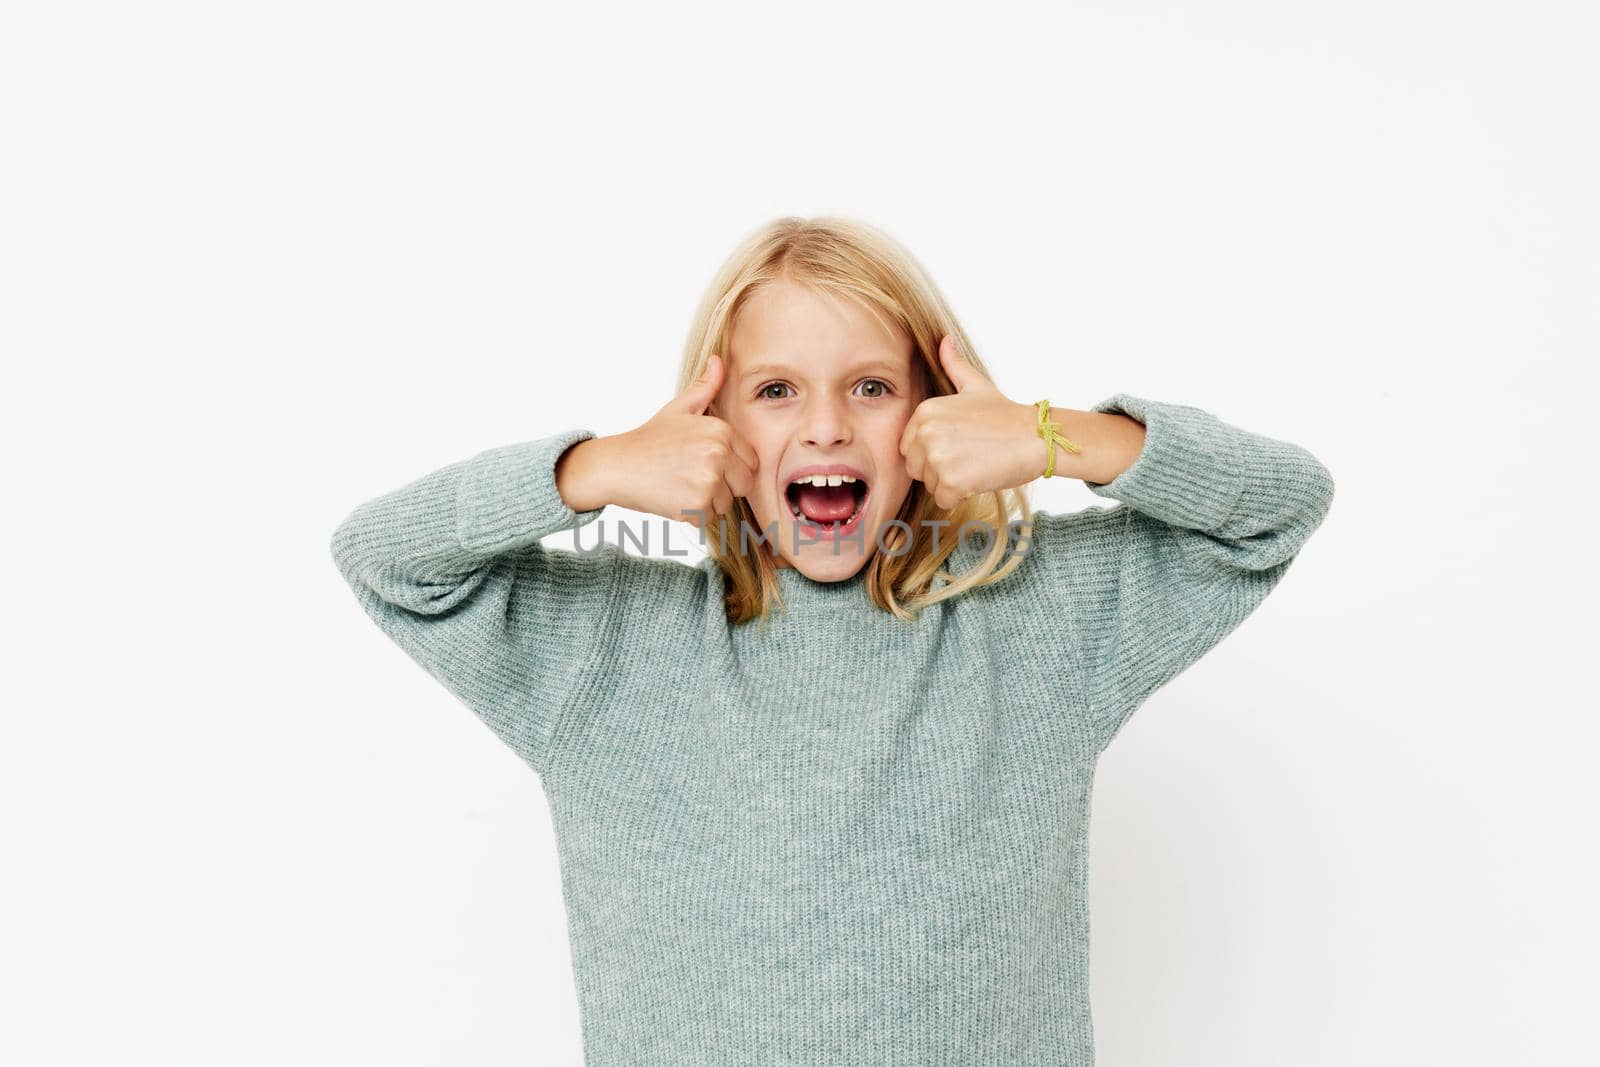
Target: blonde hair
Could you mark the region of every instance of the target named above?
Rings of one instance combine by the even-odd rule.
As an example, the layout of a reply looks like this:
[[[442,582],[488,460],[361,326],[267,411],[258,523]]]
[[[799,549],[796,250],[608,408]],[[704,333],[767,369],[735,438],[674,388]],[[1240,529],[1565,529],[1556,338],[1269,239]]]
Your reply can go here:
[[[986,377],[991,377],[931,278],[900,244],[883,231],[861,222],[836,216],[805,218],[790,216],[774,220],[746,237],[730,254],[709,285],[691,324],[676,388],[681,393],[699,377],[711,354],[726,355],[735,317],[754,292],[777,279],[788,279],[821,294],[857,303],[890,332],[897,330],[913,340],[913,374],[920,362],[928,397],[956,392],[937,355],[942,336],[953,334],[968,362]],[[939,508],[920,481],[914,481],[896,518],[910,526],[911,547],[905,549],[906,529],[891,525],[866,565],[865,585],[872,603],[903,620],[913,620],[922,608],[1006,577],[1022,562],[1020,553],[1002,564],[1008,549],[1007,531],[1014,509],[1026,537],[1032,511],[1020,488],[974,495],[951,509]],[[725,611],[733,625],[767,616],[773,606],[783,606],[776,568],[767,553],[742,551],[741,523],[753,533],[761,528],[747,499],[739,497],[731,513],[705,525],[707,551],[725,573]],[[954,533],[973,521],[988,525],[990,550],[977,565],[959,576],[939,569],[961,543]],[[935,553],[930,521],[946,520]],[[947,581],[941,588],[930,588],[935,577]]]

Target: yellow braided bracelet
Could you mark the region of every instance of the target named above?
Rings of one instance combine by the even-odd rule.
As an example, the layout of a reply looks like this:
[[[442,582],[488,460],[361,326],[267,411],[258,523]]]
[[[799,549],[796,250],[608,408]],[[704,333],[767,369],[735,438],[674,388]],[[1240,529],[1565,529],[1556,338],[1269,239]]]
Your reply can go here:
[[[1056,459],[1056,447],[1057,443],[1073,453],[1081,453],[1081,448],[1060,434],[1060,424],[1048,419],[1049,405],[1047,398],[1034,402],[1038,410],[1037,435],[1046,442],[1048,455],[1047,465],[1042,476],[1047,479],[1053,476]]]

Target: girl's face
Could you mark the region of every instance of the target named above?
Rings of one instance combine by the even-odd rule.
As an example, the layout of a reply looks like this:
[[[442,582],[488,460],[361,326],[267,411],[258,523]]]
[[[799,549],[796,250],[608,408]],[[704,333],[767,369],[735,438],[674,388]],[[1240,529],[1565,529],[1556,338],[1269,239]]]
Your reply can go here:
[[[838,581],[855,575],[877,549],[884,524],[897,515],[912,483],[899,450],[900,437],[914,409],[926,395],[921,366],[913,366],[913,342],[903,333],[890,337],[868,312],[847,301],[832,299],[781,278],[754,293],[739,312],[730,335],[725,381],[709,411],[729,422],[760,456],[754,485],[748,500],[779,567],[791,566],[817,581]],[[798,478],[832,474],[824,486],[795,484]],[[760,551],[751,530],[747,550]]]

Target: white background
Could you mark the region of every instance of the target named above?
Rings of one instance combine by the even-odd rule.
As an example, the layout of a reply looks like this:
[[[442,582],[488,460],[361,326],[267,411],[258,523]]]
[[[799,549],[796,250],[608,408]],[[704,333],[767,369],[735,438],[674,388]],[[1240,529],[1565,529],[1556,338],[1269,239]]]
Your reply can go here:
[[[4,681],[0,744],[0,1060],[8,1064],[578,1064],[581,1034],[554,845],[539,779],[366,619],[329,558],[331,530],[357,503],[479,449],[581,425],[606,434],[637,426],[668,399],[693,304],[735,241],[776,215],[844,213],[887,228],[930,268],[1007,395],[1082,409],[1117,391],[1201,406],[1240,426],[1305,445],[1336,475],[1334,509],[1279,588],[1231,638],[1145,704],[1101,760],[1093,810],[1093,1010],[1104,1065],[1594,1064],[1597,820],[1591,407],[1597,346],[1597,8],[1582,2],[1215,3],[1034,6],[301,4],[11,5],[0,24],[0,355]],[[1032,501],[1053,511],[1109,503],[1067,480],[1038,483]]]

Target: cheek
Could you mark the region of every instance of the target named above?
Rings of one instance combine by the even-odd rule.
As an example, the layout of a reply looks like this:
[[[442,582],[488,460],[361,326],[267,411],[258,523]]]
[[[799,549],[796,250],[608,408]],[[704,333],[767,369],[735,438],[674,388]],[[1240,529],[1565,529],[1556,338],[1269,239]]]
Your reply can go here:
[[[782,502],[782,495],[776,483],[775,473],[779,469],[780,461],[779,453],[760,442],[745,438],[756,451],[758,460],[750,500],[753,505],[766,507],[770,510],[776,510]]]
[[[905,458],[900,451],[900,443],[909,418],[903,418],[897,420],[886,429],[878,450],[880,469],[888,477],[904,482],[909,482],[909,475],[905,467]]]

